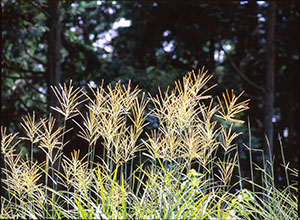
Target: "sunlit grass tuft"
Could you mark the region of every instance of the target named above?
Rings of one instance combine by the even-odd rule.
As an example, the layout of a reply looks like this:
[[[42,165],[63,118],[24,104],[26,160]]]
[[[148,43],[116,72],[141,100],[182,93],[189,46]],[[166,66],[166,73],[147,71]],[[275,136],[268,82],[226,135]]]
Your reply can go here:
[[[297,189],[295,183],[289,183],[289,173],[298,177],[298,171],[288,167],[282,150],[283,163],[286,173],[287,187],[281,191],[273,185],[260,186],[254,179],[241,177],[237,140],[242,133],[235,130],[238,124],[243,123],[238,114],[248,109],[249,100],[239,101],[243,93],[237,95],[232,91],[223,93],[223,101],[217,96],[217,103],[208,92],[217,85],[206,87],[212,76],[202,69],[197,74],[192,70],[182,80],[175,83],[175,88],[162,92],[160,89],[158,95],[153,97],[144,93],[137,87],[133,88],[130,82],[126,85],[119,83],[105,87],[103,83],[95,89],[90,88],[92,97],[78,88],[73,88],[72,84],[52,88],[60,106],[52,107],[64,117],[60,126],[52,115],[36,121],[35,113],[26,115],[21,124],[27,136],[18,138],[18,134],[7,133],[7,129],[1,126],[1,151],[4,157],[4,165],[2,183],[7,195],[1,198],[1,219],[13,218],[86,219],[229,219],[297,219]],[[79,129],[78,136],[88,142],[87,154],[80,158],[80,151],[74,151],[69,155],[62,155],[63,148],[68,142],[64,135],[71,130],[66,123],[70,118]],[[17,152],[17,146],[21,141],[30,142],[30,157],[26,160],[22,159],[23,152]],[[47,159],[41,163],[33,160],[33,148],[41,148]],[[266,173],[264,169],[252,163],[250,156],[250,169],[261,173],[264,180],[270,178],[274,181],[274,177]],[[158,127],[146,133],[147,120],[149,116],[156,118],[158,122]],[[103,157],[96,162],[96,149],[99,145],[103,147]],[[86,113],[77,108],[85,103]],[[244,188],[244,183],[249,183],[253,190]],[[237,169],[239,173],[238,180],[234,180]],[[251,153],[251,142],[247,148]],[[149,103],[154,107],[148,110]],[[53,165],[58,162],[58,167]]]

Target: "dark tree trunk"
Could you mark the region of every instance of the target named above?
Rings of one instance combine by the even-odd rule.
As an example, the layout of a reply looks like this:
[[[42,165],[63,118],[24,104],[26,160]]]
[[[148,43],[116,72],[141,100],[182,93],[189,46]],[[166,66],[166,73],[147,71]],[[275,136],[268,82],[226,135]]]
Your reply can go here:
[[[49,33],[48,38],[48,58],[47,73],[48,103],[48,112],[51,112],[50,106],[57,105],[55,96],[53,95],[50,87],[55,85],[56,87],[61,81],[61,66],[60,62],[61,58],[60,55],[61,41],[61,37],[60,14],[60,0],[49,0],[48,3],[50,16],[48,20]]]
[[[265,86],[264,109],[264,131],[268,139],[268,143],[266,140],[264,143],[264,149],[266,157],[268,161],[272,162],[272,160],[274,149],[273,138],[274,134],[272,118],[274,114],[274,96],[275,66],[275,25],[276,19],[275,21],[276,2],[269,2],[269,6],[268,10],[267,19],[266,53],[266,71]],[[270,176],[272,173],[272,168],[268,163],[267,168],[267,172]]]
[[[51,106],[58,106],[59,104],[50,86],[57,86],[61,81],[61,74],[62,76],[61,67],[61,58],[60,54],[61,44],[60,7],[60,0],[48,0],[49,13],[48,24],[49,29],[48,38],[48,52],[47,57],[48,61],[47,66],[47,89],[48,97],[47,101],[48,109],[48,113],[52,113],[52,116],[56,119],[55,128],[56,130],[61,124],[61,114],[51,109]],[[53,166],[54,169],[60,172],[59,168],[57,159]],[[53,151],[53,158],[58,153],[59,153],[56,147]]]

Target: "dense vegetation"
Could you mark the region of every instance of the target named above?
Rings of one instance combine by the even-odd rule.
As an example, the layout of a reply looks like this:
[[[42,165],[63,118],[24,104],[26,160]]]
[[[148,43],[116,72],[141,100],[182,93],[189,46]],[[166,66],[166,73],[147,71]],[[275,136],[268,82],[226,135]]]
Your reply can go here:
[[[251,171],[255,168],[261,171],[264,185],[255,190],[257,185],[252,174],[250,178],[242,177],[237,145],[233,143],[241,134],[233,130],[244,122],[236,117],[238,113],[248,109],[249,100],[240,101],[241,96],[226,90],[216,103],[208,92],[214,86],[204,89],[211,77],[201,70],[198,75],[191,71],[184,77],[182,83],[178,81],[174,90],[159,93],[156,97],[148,97],[136,87],[127,86],[119,82],[113,87],[109,84],[106,89],[102,86],[92,89],[93,96],[89,96],[79,88],[74,89],[71,84],[53,88],[60,105],[52,108],[63,115],[64,126],[55,127],[55,119],[51,116],[36,121],[34,113],[26,116],[21,124],[27,135],[18,139],[15,134],[7,133],[6,128],[1,127],[2,142],[1,149],[4,156],[5,166],[3,183],[8,197],[1,197],[2,208],[0,218],[6,218],[97,219],[251,219],[298,219],[296,189],[295,185],[289,183],[288,171],[297,176],[299,171],[289,169],[283,160],[288,186],[281,191],[274,185],[274,172],[270,177],[265,170],[266,166],[270,161],[264,160],[264,167],[257,167],[250,161]],[[88,142],[88,153],[80,158],[80,151],[74,150],[69,158],[62,154],[62,149],[68,141],[63,137],[71,130],[66,130],[66,123],[78,114],[84,119],[82,123],[75,122],[80,129],[78,135]],[[17,153],[16,149],[21,140],[31,143],[31,152],[38,146],[46,155],[46,160],[40,163],[34,160],[32,154],[26,161],[21,158],[23,152]],[[148,138],[140,139],[146,125],[146,118],[150,115],[158,119],[158,127],[145,134]],[[104,145],[101,161],[95,163],[96,143],[100,141]],[[78,106],[84,102],[89,112],[85,115],[78,110]],[[146,114],[147,105],[150,101],[155,106]],[[245,181],[253,187],[248,189],[243,186]],[[54,167],[57,160],[63,169]],[[252,145],[244,145],[251,153]],[[234,180],[235,171],[238,171],[237,180]],[[136,157],[140,162],[135,162]]]
[[[61,199],[68,190],[64,190],[61,183],[54,189],[51,177],[45,179],[44,172],[47,167],[53,178],[63,174],[62,161],[70,165],[72,152],[74,161],[87,155],[81,163],[88,162],[84,166],[90,169],[90,178],[93,183],[96,168],[91,161],[103,164],[103,159],[109,166],[110,160],[117,162],[113,156],[107,157],[106,140],[103,134],[95,136],[100,139],[91,145],[83,126],[89,125],[101,127],[106,124],[92,124],[92,119],[86,118],[92,113],[91,108],[86,106],[87,102],[81,103],[86,97],[93,106],[94,89],[109,92],[109,88],[116,95],[125,88],[134,88],[138,85],[145,95],[134,89],[139,101],[147,103],[143,114],[145,126],[137,134],[137,146],[144,146],[153,153],[149,148],[152,135],[159,135],[161,131],[160,115],[153,110],[163,105],[150,98],[163,95],[167,88],[178,90],[177,80],[182,84],[184,74],[191,69],[198,70],[204,64],[219,85],[208,92],[214,100],[210,107],[226,105],[223,99],[237,97],[232,94],[229,88],[251,100],[247,105],[249,110],[238,114],[236,119],[247,123],[233,123],[232,127],[219,117],[214,118],[218,131],[215,135],[220,137],[217,142],[226,136],[222,135],[222,130],[238,135],[232,142],[238,152],[235,159],[234,151],[229,154],[217,150],[209,166],[219,168],[217,158],[229,165],[235,160],[239,162],[238,169],[232,169],[232,178],[229,185],[233,186],[231,193],[235,190],[247,189],[254,197],[258,196],[255,192],[264,193],[263,187],[275,186],[273,196],[284,196],[289,188],[296,183],[295,169],[299,167],[299,136],[296,131],[299,130],[299,87],[296,80],[299,69],[298,60],[299,54],[299,22],[299,4],[292,1],[273,2],[237,1],[230,3],[175,1],[171,4],[161,1],[80,1],[58,0],[2,0],[1,4],[2,8],[2,49],[1,120],[3,140],[1,147],[3,155],[1,163],[8,165],[6,172],[2,172],[1,180],[7,178],[12,171],[8,164],[23,164],[25,174],[27,168],[32,168],[30,172],[42,172],[39,179],[41,194],[49,196],[39,206],[37,213],[41,213],[46,204],[51,207],[52,190],[65,192],[55,197]],[[58,142],[64,143],[63,149],[53,149],[52,156],[62,154],[68,158],[55,160],[44,147],[38,147],[42,142],[40,133],[31,133],[32,146],[23,140],[14,146],[15,153],[8,156],[3,148],[13,140],[21,140],[30,129],[25,126],[36,121],[44,133],[46,128],[51,136],[50,130],[57,131]],[[142,182],[136,179],[133,186],[128,174],[134,170],[147,177],[145,170],[140,170],[139,165],[144,164],[148,167],[155,164],[162,173],[166,169],[164,161],[151,160],[138,148],[134,159],[127,155],[130,163],[119,162],[124,165],[132,163],[134,168],[118,166],[118,170],[125,169],[128,175],[124,177],[124,185],[129,184],[136,196],[144,191]],[[73,86],[78,89],[72,91],[80,98],[71,101],[79,103],[68,113],[63,113],[70,103],[64,103],[64,96],[60,96],[62,90],[69,91]],[[179,182],[193,169],[199,173],[197,164],[193,163],[189,169],[184,164],[185,170],[174,170]],[[117,171],[115,180],[112,176],[116,167],[111,166],[107,178],[113,186],[116,182],[122,188],[122,178]],[[126,123],[121,131],[131,136],[130,126],[135,126],[133,116],[125,115]],[[212,216],[216,216],[215,209],[224,199],[213,199]],[[219,179],[214,175],[206,173],[205,180],[217,183]],[[207,89],[215,84],[209,80],[203,88]],[[33,199],[24,191],[19,195],[27,199]],[[209,108],[211,99],[200,100]],[[201,117],[202,111],[196,108],[197,117]],[[62,210],[66,210],[59,200],[57,204]],[[261,200],[260,207],[263,211],[265,203]],[[72,111],[77,109],[80,114],[75,116]],[[215,189],[212,184],[205,192]],[[170,100],[175,102],[175,95],[171,95]],[[131,215],[130,209],[126,208],[126,214]],[[78,203],[67,204],[74,208]],[[218,98],[223,92],[225,97]],[[77,217],[69,213],[68,217]],[[122,102],[120,97],[115,102]],[[44,186],[50,187],[45,192]],[[20,208],[20,201],[15,203]],[[142,186],[137,188],[138,181]],[[43,162],[49,160],[47,166]],[[15,197],[11,194],[9,200]],[[80,158],[76,156],[80,151]],[[269,210],[273,214],[278,212]],[[212,195],[218,197],[218,193]]]

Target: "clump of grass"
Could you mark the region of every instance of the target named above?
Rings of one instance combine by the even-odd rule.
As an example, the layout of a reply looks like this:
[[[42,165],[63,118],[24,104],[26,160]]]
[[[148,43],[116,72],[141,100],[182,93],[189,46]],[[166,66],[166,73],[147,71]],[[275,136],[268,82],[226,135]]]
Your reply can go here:
[[[297,218],[297,198],[295,194],[296,188],[287,180],[287,188],[281,191],[273,185],[266,185],[269,189],[258,185],[253,179],[239,177],[238,183],[232,181],[235,169],[241,170],[237,148],[235,142],[241,133],[233,130],[237,124],[245,122],[238,118],[238,114],[248,109],[249,100],[240,101],[242,93],[237,95],[232,91],[223,93],[222,98],[217,97],[217,103],[208,93],[215,85],[207,88],[206,84],[212,78],[202,68],[197,75],[194,71],[188,73],[181,82],[176,82],[173,90],[161,91],[154,97],[145,95],[140,89],[131,87],[130,83],[126,86],[118,82],[115,86],[109,85],[105,88],[102,84],[94,90],[90,88],[93,96],[88,95],[80,89],[74,89],[71,84],[52,88],[61,106],[52,107],[64,116],[63,125],[55,125],[55,120],[51,115],[36,122],[35,114],[26,116],[23,120],[22,124],[27,136],[18,138],[17,134],[6,134],[6,128],[1,127],[1,150],[4,156],[5,166],[2,179],[7,196],[1,198],[1,219],[12,218],[31,218],[70,219],[79,218],[114,219],[118,218],[127,219],[135,218],[142,219],[193,219],[284,219]],[[88,142],[88,153],[80,159],[79,151],[74,151],[69,158],[61,153],[66,143],[65,135],[71,128],[67,130],[67,122],[71,118],[80,130],[77,135]],[[20,141],[29,141],[31,152],[28,161],[21,160],[22,152],[16,153],[16,147]],[[44,163],[35,162],[32,153],[34,148],[41,148],[47,157]],[[158,127],[145,134],[147,119],[150,115],[158,119]],[[95,162],[96,142],[101,142],[103,149],[103,157],[100,162]],[[258,167],[250,161],[251,169],[257,168],[265,179],[270,178],[263,168]],[[288,172],[298,175],[297,171],[288,168],[288,164],[283,161],[288,179]],[[249,182],[253,186],[252,191],[242,187],[244,182]],[[79,112],[78,107],[86,102],[86,113]],[[146,113],[149,101],[155,107]],[[83,121],[74,120],[74,115],[79,115]],[[255,193],[254,186],[263,189]],[[251,143],[248,147],[251,156]],[[58,161],[58,167],[53,165]],[[58,189],[58,185],[64,186]]]

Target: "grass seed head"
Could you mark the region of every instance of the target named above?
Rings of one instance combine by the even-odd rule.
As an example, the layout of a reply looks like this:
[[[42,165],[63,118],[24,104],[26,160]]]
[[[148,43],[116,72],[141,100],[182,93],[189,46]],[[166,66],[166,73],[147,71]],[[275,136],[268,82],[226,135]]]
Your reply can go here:
[[[17,140],[14,144],[13,142],[16,137],[18,134],[19,133],[12,134],[14,133],[7,134],[7,128],[2,126],[1,127],[1,151],[2,153],[5,157],[11,154],[15,151],[15,147],[19,144],[20,140]]]
[[[229,121],[235,123],[244,123],[244,121],[240,120],[234,118],[237,114],[246,110],[249,109],[248,105],[250,100],[249,99],[241,102],[239,103],[237,103],[238,100],[244,92],[240,93],[237,98],[232,89],[231,94],[231,98],[228,91],[228,90],[225,91],[227,92],[222,94],[224,101],[225,105],[224,107],[219,97],[217,97],[221,110],[217,116],[217,117],[222,118],[227,121]]]
[[[28,137],[22,137],[22,139],[28,140],[32,143],[36,143],[40,140],[39,131],[40,127],[41,129],[42,124],[42,120],[38,122],[35,121],[35,113],[34,111],[32,116],[29,114],[24,117],[26,118],[22,118],[23,122],[21,125],[25,131],[27,136]]]
[[[84,94],[80,88],[76,88],[74,91],[72,84],[72,80],[71,80],[69,85],[68,88],[66,84],[63,85],[59,84],[59,88],[55,86],[51,86],[52,89],[57,99],[60,106],[52,107],[51,108],[60,113],[65,117],[65,121],[77,115],[78,113],[77,106],[86,100],[77,101],[84,95],[82,94]]]

